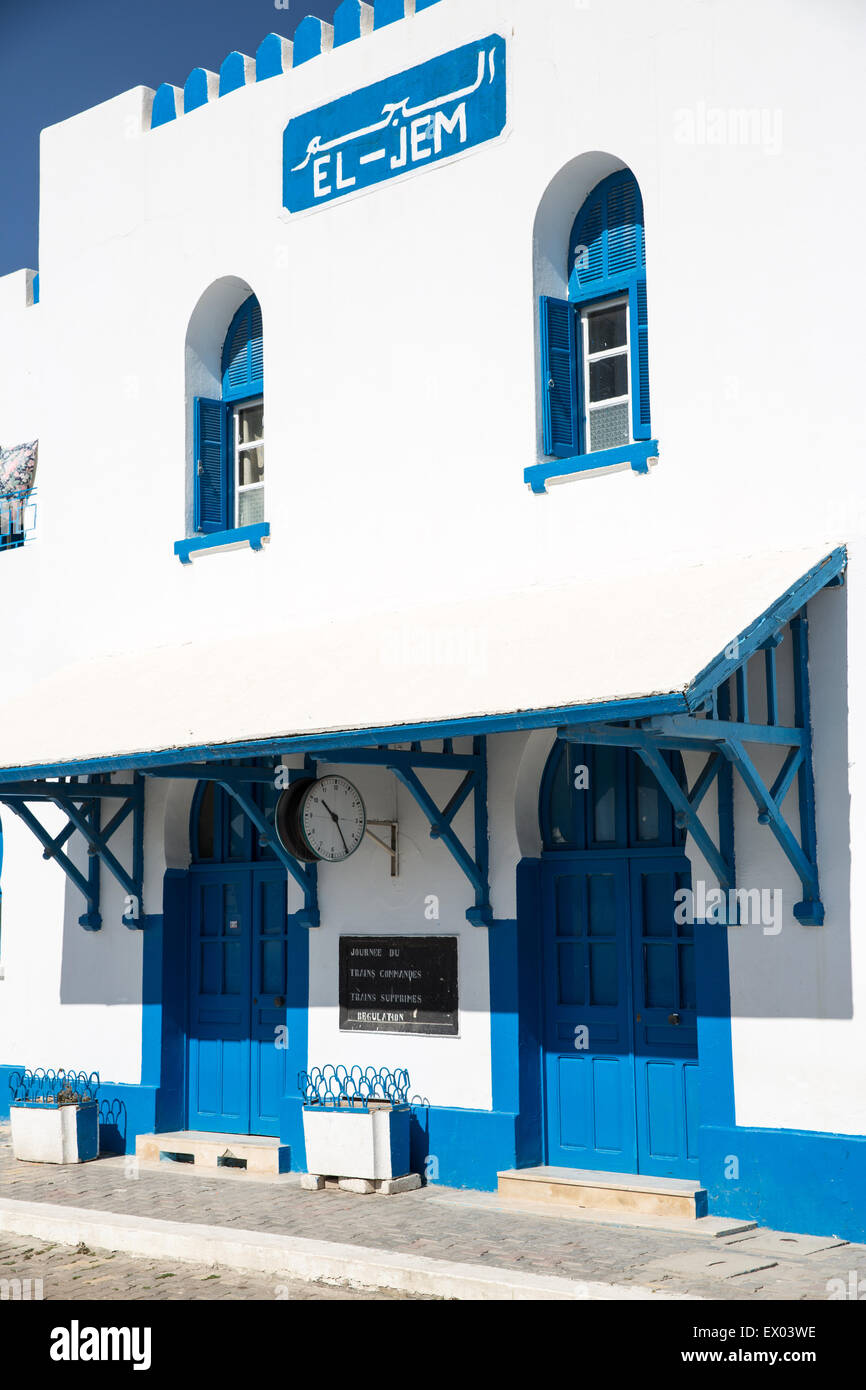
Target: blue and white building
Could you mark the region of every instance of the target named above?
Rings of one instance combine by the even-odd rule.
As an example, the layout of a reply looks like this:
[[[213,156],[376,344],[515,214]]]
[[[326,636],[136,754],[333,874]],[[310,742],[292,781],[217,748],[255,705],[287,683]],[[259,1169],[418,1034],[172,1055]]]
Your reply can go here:
[[[545,1166],[698,1180],[713,1211],[791,1230],[866,1239],[866,786],[866,568],[861,275],[839,277],[863,222],[862,23],[855,5],[615,0],[343,0],[332,27],[312,18],[178,87],[138,88],[42,132],[39,267],[0,279],[0,445],[39,440],[37,490],[2,544],[0,1105],[15,1068],[63,1066],[101,1073],[105,1142],[132,1152],[138,1135],[178,1130],[278,1136],[305,1170],[298,1071],[325,1063],[409,1069],[415,1166],[439,1183],[492,1190],[500,1171]],[[349,1027],[340,1007],[340,939],[447,937],[454,1026],[417,1030],[411,986],[372,989],[367,1027]],[[334,777],[345,817],[285,849],[272,827],[279,792]]]

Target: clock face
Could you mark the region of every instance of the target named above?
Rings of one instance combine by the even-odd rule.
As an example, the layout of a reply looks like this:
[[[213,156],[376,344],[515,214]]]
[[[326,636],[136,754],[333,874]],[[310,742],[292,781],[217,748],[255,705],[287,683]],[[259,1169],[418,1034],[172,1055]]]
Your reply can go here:
[[[364,836],[366,825],[366,815],[363,801],[356,787],[341,776],[331,775],[314,781],[306,791],[301,804],[298,822],[303,840],[308,848],[317,859],[334,862],[346,859],[358,848]]]

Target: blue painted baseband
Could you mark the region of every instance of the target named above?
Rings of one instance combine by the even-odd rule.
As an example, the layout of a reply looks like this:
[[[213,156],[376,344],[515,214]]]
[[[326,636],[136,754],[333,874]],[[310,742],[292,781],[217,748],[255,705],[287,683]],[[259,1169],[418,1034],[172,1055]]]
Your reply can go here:
[[[794,1130],[702,1125],[699,1132],[700,1180],[707,1190],[710,1215],[755,1220],[762,1227],[819,1236],[833,1236],[855,1242],[866,1242],[866,1137]]]
[[[418,1172],[432,1184],[488,1191],[496,1190],[498,1172],[517,1165],[517,1117],[515,1113],[413,1105],[410,1141],[412,1170]]]
[[[260,551],[264,540],[270,536],[270,524],[265,522],[242,527],[185,538],[174,543],[174,552],[183,564],[191,564],[193,555],[204,552],[237,547],[248,543],[251,549]]]
[[[546,493],[548,481],[623,464],[627,464],[637,473],[647,474],[649,461],[658,458],[658,440],[639,441],[630,445],[557,459],[527,467],[524,471],[524,480],[536,494]]]

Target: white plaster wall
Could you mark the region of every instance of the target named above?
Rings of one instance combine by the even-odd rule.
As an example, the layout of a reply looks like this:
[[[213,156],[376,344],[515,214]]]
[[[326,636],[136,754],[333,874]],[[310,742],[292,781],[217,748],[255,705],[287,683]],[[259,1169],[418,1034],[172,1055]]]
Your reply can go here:
[[[356,784],[364,797],[369,818],[399,820],[400,873],[392,880],[387,855],[367,840],[345,864],[319,867],[320,928],[310,932],[310,1002],[308,1051],[311,1064],[346,1062],[408,1068],[413,1092],[424,1096],[434,1105],[490,1109],[491,1103],[488,930],[468,925],[464,911],[475,902],[470,886],[443,845],[430,840],[429,825],[411,795],[384,769],[329,765],[327,770],[340,772]],[[381,1033],[340,1032],[337,996],[339,936],[362,935],[444,935],[458,938],[459,1035],[454,1037],[409,1036]],[[454,773],[422,772],[421,779],[443,806],[461,780]],[[455,830],[468,845],[473,845],[471,797],[455,818]],[[430,896],[438,898],[438,921],[424,915]]]
[[[40,437],[38,541],[2,558],[5,690],[76,656],[221,635],[415,604],[610,571],[634,575],[723,553],[846,539],[850,549],[846,664],[838,593],[816,600],[812,632],[820,845],[826,927],[785,926],[780,938],[732,943],[737,1111],[740,1122],[863,1131],[865,975],[862,924],[866,796],[853,777],[866,733],[862,608],[864,423],[860,397],[862,278],[836,286],[841,228],[854,246],[863,218],[861,87],[865,40],[859,6],[846,0],[824,4],[615,0],[590,6],[541,0],[445,0],[433,9],[149,133],[149,92],[139,88],[42,134],[39,306],[28,306],[26,276],[0,280],[0,444]],[[661,462],[645,479],[626,472],[573,482],[532,497],[521,476],[537,456],[535,294],[555,287],[550,247],[569,220],[556,176],[580,155],[628,163],[641,185],[646,213],[653,421]],[[292,220],[281,211],[281,135],[290,116],[494,30],[510,39],[510,134],[470,156]],[[178,564],[171,549],[188,524],[188,399],[207,363],[189,368],[189,324],[204,292],[229,277],[255,289],[264,314],[269,547]],[[57,872],[5,818],[2,1058],[60,1021],[60,915],[71,916]],[[459,1041],[436,1040],[437,1063],[412,1041],[412,1080],[443,1104],[487,1104],[490,1064],[481,1037],[486,981],[486,932],[461,925],[464,891],[447,869],[442,878],[443,925],[459,930],[467,1004]],[[355,920],[362,892],[370,931],[397,919],[415,931],[425,874],[412,872],[395,893],[365,852],[339,876],[323,873],[323,929],[313,938],[311,1056],[338,1043],[325,991],[342,920]],[[64,1058],[77,1016],[88,1047],[133,1080],[137,1030],[116,1028],[140,974],[140,941],[107,912],[104,933],[74,937],[81,974],[110,982],[118,1002],[84,1001],[64,1011]],[[504,740],[491,765],[494,892],[500,916],[513,912],[512,856],[532,833],[509,788],[522,754]],[[778,853],[738,799],[740,873],[796,894]],[[700,139],[709,109],[757,111],[766,139],[721,146]],[[28,1023],[38,971],[22,924],[36,910],[48,943],[37,968],[59,994],[55,1022]],[[448,709],[448,668],[430,669],[431,714]],[[786,1018],[762,1018],[767,999],[788,1001]],[[397,1060],[390,1041],[370,1060]]]
[[[141,935],[121,925],[123,895],[119,886],[104,873],[102,889],[103,929],[90,933],[78,924],[85,902],[57,864],[44,862],[38,840],[7,808],[3,808],[2,937],[0,944],[0,1059],[2,1063],[99,1072],[102,1081],[138,1083],[141,1079]],[[52,835],[63,829],[64,819],[53,807],[37,811]],[[77,866],[86,874],[86,854],[77,834],[66,847]],[[117,833],[119,857],[128,862],[129,836]]]

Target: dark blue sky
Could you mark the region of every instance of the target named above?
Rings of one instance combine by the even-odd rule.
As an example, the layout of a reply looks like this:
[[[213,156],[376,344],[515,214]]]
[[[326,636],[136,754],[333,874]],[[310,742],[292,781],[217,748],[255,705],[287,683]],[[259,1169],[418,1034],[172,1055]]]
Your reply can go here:
[[[235,48],[252,55],[261,39],[272,30],[290,38],[299,20],[308,12],[330,20],[338,0],[289,0],[289,8],[277,8],[272,0],[0,0],[0,276],[23,266],[37,267],[38,157],[39,130],[139,84],[155,88],[164,80],[180,86],[195,65],[217,71],[225,55]]]

